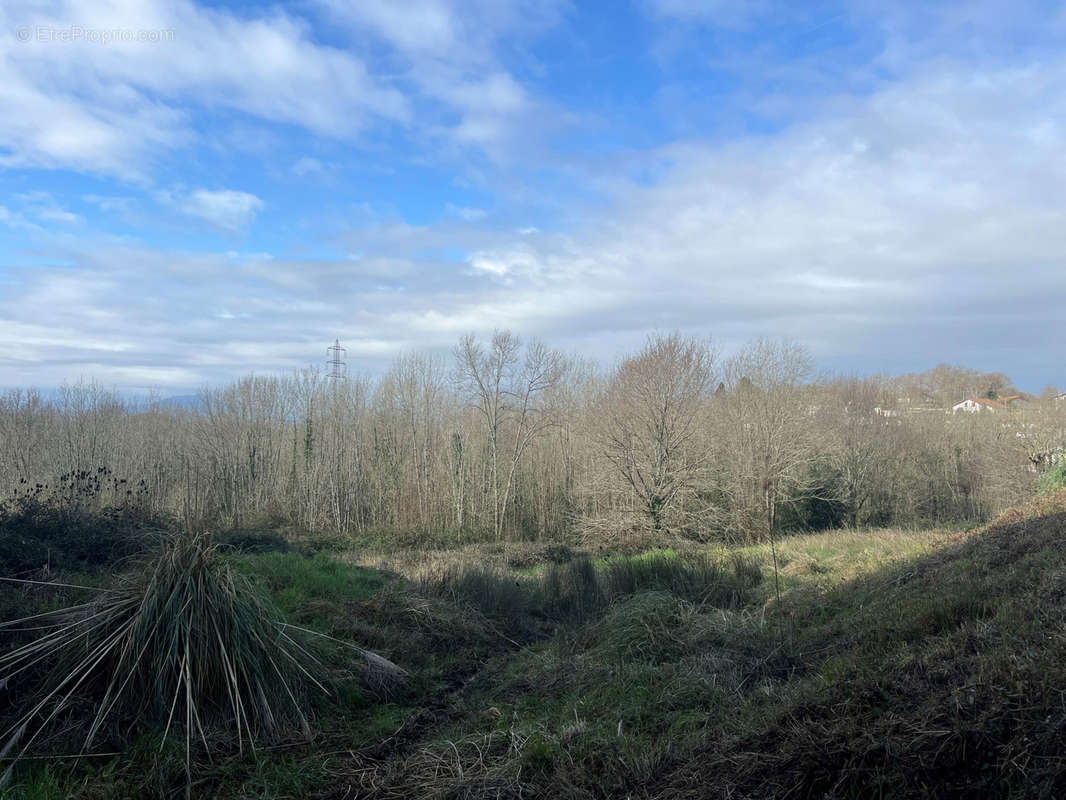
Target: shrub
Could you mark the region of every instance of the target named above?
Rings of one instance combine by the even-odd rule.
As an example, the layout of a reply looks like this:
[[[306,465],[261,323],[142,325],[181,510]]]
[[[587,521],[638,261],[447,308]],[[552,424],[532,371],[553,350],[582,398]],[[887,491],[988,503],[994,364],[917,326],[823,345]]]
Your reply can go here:
[[[1042,474],[1040,480],[1040,490],[1044,493],[1048,493],[1066,487],[1066,460],[1063,460]]]
[[[0,631],[35,630],[37,637],[0,655],[0,686],[4,686],[12,703],[18,698],[33,698],[20,707],[13,722],[2,735],[3,755],[13,752],[22,757],[48,729],[77,721],[87,750],[108,723],[117,723],[129,728],[160,727],[164,740],[174,726],[185,731],[187,770],[192,740],[205,742],[211,729],[230,729],[240,749],[260,738],[296,729],[311,731],[306,706],[310,694],[327,689],[327,658],[334,641],[286,625],[278,612],[257,593],[246,579],[234,573],[205,536],[179,535],[170,540],[158,555],[87,603],[1,624]],[[397,680],[403,671],[373,654],[357,649],[362,673],[370,680]]]
[[[0,503],[0,573],[11,574],[42,568],[79,569],[89,565],[113,564],[121,559],[146,552],[158,545],[160,532],[172,526],[170,520],[147,509],[142,501],[145,489],[143,480],[137,486],[113,477],[105,467],[94,472],[78,471],[63,475],[53,484],[29,483],[24,480],[13,495]]]

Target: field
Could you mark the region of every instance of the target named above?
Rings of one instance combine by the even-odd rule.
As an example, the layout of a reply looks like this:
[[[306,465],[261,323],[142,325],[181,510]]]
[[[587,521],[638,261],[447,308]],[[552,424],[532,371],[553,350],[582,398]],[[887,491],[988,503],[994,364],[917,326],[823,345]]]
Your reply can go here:
[[[474,545],[426,552],[374,547],[317,549],[308,541],[266,529],[226,535],[219,557],[262,590],[289,622],[367,648],[408,671],[405,683],[374,689],[354,680],[337,680],[328,698],[310,702],[310,724],[239,754],[233,737],[219,733],[192,747],[187,769],[183,736],[162,740],[159,730],[105,730],[85,759],[75,760],[69,747],[77,713],[16,766],[6,796],[16,800],[75,797],[364,798],[630,797],[634,798],[930,796],[1058,797],[1066,790],[1066,491],[1030,502],[975,530],[839,531],[787,537],[778,542],[779,589],[769,548],[680,545],[584,553],[574,543]],[[3,619],[80,601],[82,589],[9,583],[0,592]],[[49,580],[78,585],[106,585],[113,565],[87,565],[50,574]]]

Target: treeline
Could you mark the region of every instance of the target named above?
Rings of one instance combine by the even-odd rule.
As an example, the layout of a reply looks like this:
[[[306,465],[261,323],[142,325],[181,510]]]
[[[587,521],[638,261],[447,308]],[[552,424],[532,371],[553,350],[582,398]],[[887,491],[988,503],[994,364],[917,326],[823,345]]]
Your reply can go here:
[[[575,529],[590,537],[656,528],[700,539],[756,540],[775,530],[874,525],[916,526],[984,520],[1033,491],[1043,471],[1056,466],[1066,442],[1066,403],[1052,396],[1016,401],[1009,411],[949,414],[944,409],[968,396],[1008,396],[1014,392],[1007,377],[942,366],[918,376],[860,378],[815,376],[808,352],[790,341],[756,340],[728,359],[721,360],[708,342],[675,335],[650,336],[644,348],[610,369],[500,331],[487,341],[465,336],[450,357],[418,353],[399,357],[384,377],[331,379],[315,368],[284,376],[249,376],[225,387],[204,389],[194,407],[177,407],[155,400],[130,402],[92,382],[66,386],[52,397],[27,389],[0,394],[0,489],[5,497],[110,507],[134,505],[174,516],[192,527],[240,527],[271,517],[308,529],[355,535],[371,532],[438,539],[553,538]]]

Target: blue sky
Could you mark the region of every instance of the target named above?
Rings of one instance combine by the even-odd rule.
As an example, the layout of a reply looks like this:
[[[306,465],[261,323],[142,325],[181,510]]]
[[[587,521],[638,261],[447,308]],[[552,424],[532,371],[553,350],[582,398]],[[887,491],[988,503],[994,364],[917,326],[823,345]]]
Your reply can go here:
[[[0,8],[0,386],[50,386],[88,376],[130,391],[153,386],[173,394],[245,373],[285,370],[323,361],[327,343],[340,337],[354,366],[374,373],[405,349],[449,349],[463,333],[504,327],[609,361],[657,328],[712,335],[725,352],[753,335],[786,335],[807,343],[823,368],[861,373],[920,370],[944,361],[1006,372],[1031,391],[1066,379],[1060,333],[1066,305],[1066,16],[1059,3],[921,3],[650,0],[586,3],[557,0],[311,0],[290,4],[133,0],[7,1]]]

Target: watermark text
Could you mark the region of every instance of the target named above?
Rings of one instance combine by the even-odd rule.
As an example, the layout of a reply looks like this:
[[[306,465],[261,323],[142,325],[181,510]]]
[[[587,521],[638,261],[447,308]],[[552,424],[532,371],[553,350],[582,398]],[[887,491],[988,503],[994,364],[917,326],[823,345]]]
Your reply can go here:
[[[105,45],[131,43],[166,43],[175,41],[175,32],[171,29],[99,28],[78,25],[58,26],[35,25],[16,28],[16,37],[19,42],[52,43],[71,44],[85,42]]]

